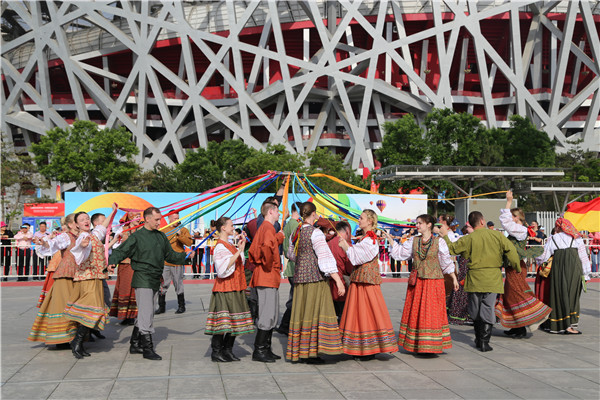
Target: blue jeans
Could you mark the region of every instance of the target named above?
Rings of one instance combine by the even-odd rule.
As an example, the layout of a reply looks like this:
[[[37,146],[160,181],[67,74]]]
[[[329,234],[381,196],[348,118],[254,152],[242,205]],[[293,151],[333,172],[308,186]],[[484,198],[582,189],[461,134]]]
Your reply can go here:
[[[594,273],[598,272],[598,267],[600,263],[600,252],[596,252],[595,254],[592,250],[591,255],[591,271]]]

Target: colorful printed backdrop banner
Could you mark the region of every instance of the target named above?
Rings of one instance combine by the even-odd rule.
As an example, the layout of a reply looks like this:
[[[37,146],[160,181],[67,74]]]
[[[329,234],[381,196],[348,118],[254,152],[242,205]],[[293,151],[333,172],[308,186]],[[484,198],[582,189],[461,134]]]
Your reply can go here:
[[[65,214],[82,211],[92,214],[99,212],[109,215],[113,201],[123,208],[143,210],[151,206],[172,209],[169,205],[186,200],[183,204],[200,199],[195,193],[150,193],[146,192],[132,193],[73,192],[72,192],[65,192]],[[419,215],[427,212],[427,195],[402,195],[403,198],[366,194],[331,194],[330,196],[348,207],[361,210],[368,209],[375,211],[378,215],[400,221],[407,220],[413,220]],[[193,231],[199,230],[200,224],[208,226],[210,220],[216,219],[224,214],[233,219],[235,223],[240,224],[254,218],[255,212],[259,212],[262,202],[274,193],[242,193],[231,201],[221,206],[215,210],[192,222],[188,228]],[[313,201],[307,194],[289,193],[289,204],[296,202]],[[180,212],[181,218],[196,211],[207,203],[202,203],[188,208]],[[318,214],[335,217],[333,212],[316,203]],[[116,222],[125,212],[119,211],[115,219]],[[163,219],[162,226],[167,224]]]

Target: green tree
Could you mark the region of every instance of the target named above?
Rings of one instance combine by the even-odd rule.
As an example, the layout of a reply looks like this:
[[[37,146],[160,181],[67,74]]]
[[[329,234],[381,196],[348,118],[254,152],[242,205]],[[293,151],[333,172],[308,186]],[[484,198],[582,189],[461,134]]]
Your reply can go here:
[[[38,169],[32,158],[27,154],[16,154],[13,143],[2,136],[0,156],[1,166],[1,173],[2,179],[0,180],[1,204],[4,219],[10,227],[11,220],[23,212],[23,203],[33,200],[33,198],[36,188],[48,188],[50,183],[39,174]],[[51,202],[50,199],[44,198],[42,202]]]
[[[356,186],[365,188],[365,185],[362,180],[351,168],[344,164],[342,155],[333,153],[327,148],[320,147],[313,152],[308,153],[309,166],[306,174],[323,173],[335,177],[343,181]],[[309,179],[321,189],[328,193],[355,193],[356,191],[333,181],[327,178],[314,177]]]
[[[550,139],[546,133],[535,126],[528,118],[518,115],[513,115],[510,119],[510,128],[505,131],[504,135],[500,135],[500,145],[504,151],[504,159],[500,165],[504,166],[519,167],[554,167],[556,154],[555,151],[556,141]]]
[[[427,156],[426,143],[423,137],[423,130],[418,124],[415,118],[412,114],[406,114],[401,118],[392,122],[385,122],[382,126],[384,134],[381,148],[375,151],[376,156],[383,166],[396,165],[422,165]]]
[[[426,117],[424,123],[426,130],[425,136],[430,165],[437,165],[470,166],[490,166],[497,165],[502,159],[502,151],[498,145],[496,131],[488,129],[481,123],[480,119],[468,113],[457,113],[450,109],[433,109]]]
[[[600,182],[600,155],[598,152],[586,151],[581,147],[582,140],[568,141],[573,147],[565,153],[556,155],[556,166],[565,169],[565,174],[564,181],[595,182]]]
[[[80,191],[120,191],[131,179],[139,168],[132,156],[138,153],[138,149],[131,139],[132,135],[123,127],[116,129],[99,129],[97,125],[90,121],[75,121],[72,127],[64,129],[56,127],[43,136],[38,144],[32,144],[31,150],[35,155],[34,159],[42,175],[49,179],[65,183],[74,183]]]

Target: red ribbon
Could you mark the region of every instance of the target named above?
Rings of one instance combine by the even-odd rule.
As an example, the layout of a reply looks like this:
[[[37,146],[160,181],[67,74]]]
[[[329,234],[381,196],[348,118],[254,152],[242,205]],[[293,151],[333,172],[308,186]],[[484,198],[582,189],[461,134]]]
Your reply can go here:
[[[377,242],[377,238],[376,234],[372,231],[368,231],[363,239],[367,237],[371,238],[373,240],[373,244],[376,244]]]

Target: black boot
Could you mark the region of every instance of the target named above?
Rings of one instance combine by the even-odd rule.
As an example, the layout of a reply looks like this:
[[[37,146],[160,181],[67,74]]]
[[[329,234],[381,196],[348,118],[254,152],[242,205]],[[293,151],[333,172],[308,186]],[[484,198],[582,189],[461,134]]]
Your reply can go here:
[[[258,317],[258,304],[256,300],[252,299],[248,299],[249,310],[250,310],[252,320],[255,321]]]
[[[83,342],[85,337],[89,330],[89,328],[83,325],[79,325],[76,332],[74,339],[71,341],[70,345],[73,354],[75,358],[80,359],[86,356],[89,356],[89,353],[86,352],[83,347]]]
[[[176,314],[180,314],[186,312],[185,301],[184,293],[182,293],[177,295],[178,303],[178,308],[175,313]]]
[[[271,344],[272,342],[272,338],[273,330],[272,328],[269,332],[269,335],[267,336],[268,352],[271,357],[276,360],[282,359],[281,358],[281,356],[279,356],[273,353],[272,350]]]
[[[158,308],[155,312],[155,314],[160,314],[165,313],[166,309],[166,294],[159,294],[158,297]]]
[[[143,358],[151,360],[162,360],[162,357],[155,352],[153,347],[152,336],[151,334],[140,334],[140,343],[143,350]]]
[[[104,339],[106,338],[100,331],[96,329],[92,329],[91,331],[90,329],[90,336],[94,335],[95,336],[99,339]]]
[[[129,350],[130,354],[143,354],[144,352],[140,345],[140,334],[139,330],[137,326],[136,325],[133,329],[132,334],[130,340],[130,348]]]
[[[523,327],[519,328],[515,328],[515,332],[516,331],[513,337],[517,339],[526,338],[527,334],[527,330],[526,327]]]
[[[211,349],[212,347],[211,360],[214,362],[228,362],[233,361],[224,355],[224,335],[213,335],[211,341]]]
[[[234,355],[232,350],[234,345],[235,340],[235,336],[229,333],[224,336],[224,344],[223,351],[222,353],[224,357],[230,361],[240,361],[240,359]]]
[[[475,346],[477,349],[481,349],[481,329],[482,321],[476,319],[473,323],[475,335]]]
[[[492,351],[493,349],[489,344],[490,339],[492,334],[493,324],[489,324],[482,321],[481,320],[482,325],[481,332],[481,345],[480,350],[483,352]]]
[[[276,360],[269,355],[269,349],[267,340],[270,332],[265,330],[257,329],[257,332],[254,345],[254,351],[252,356],[252,360],[261,362],[272,363]]]
[[[286,309],[286,310],[283,315],[281,322],[278,328],[274,329],[280,334],[288,336],[289,334],[289,326],[291,315],[291,309]]]

